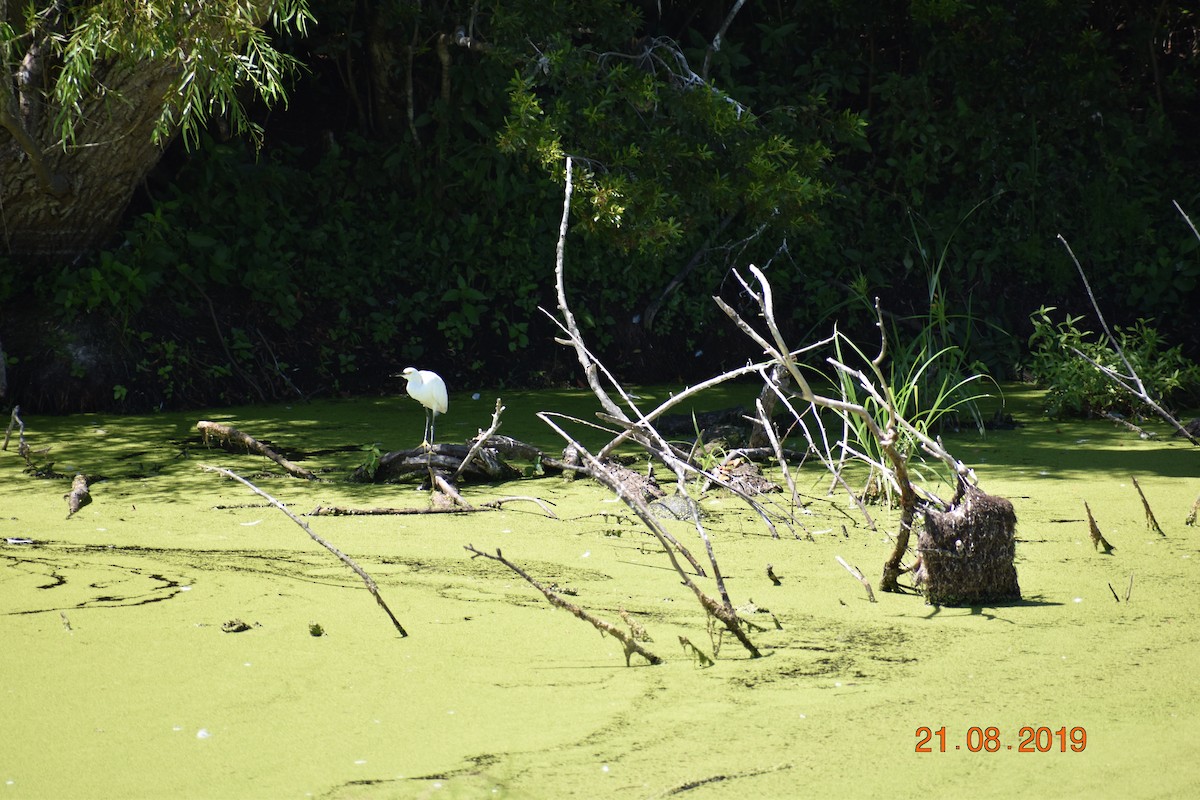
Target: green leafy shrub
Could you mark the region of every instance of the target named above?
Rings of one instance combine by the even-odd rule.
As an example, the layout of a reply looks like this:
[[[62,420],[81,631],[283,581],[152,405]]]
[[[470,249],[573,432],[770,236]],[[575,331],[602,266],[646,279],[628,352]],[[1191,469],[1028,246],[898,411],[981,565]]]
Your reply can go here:
[[[1056,323],[1050,316],[1055,308],[1042,306],[1030,316],[1035,330],[1030,339],[1030,370],[1037,381],[1048,389],[1045,411],[1050,416],[1095,416],[1111,413],[1133,416],[1142,413],[1144,404],[1118,386],[1086,359],[1122,374],[1128,374],[1128,369],[1117,352],[1106,339],[1079,327],[1084,317],[1067,315],[1063,321]],[[1181,346],[1167,348],[1164,340],[1148,320],[1138,319],[1131,327],[1114,326],[1114,333],[1124,354],[1154,400],[1161,405],[1179,391],[1200,385],[1200,367],[1183,356]]]

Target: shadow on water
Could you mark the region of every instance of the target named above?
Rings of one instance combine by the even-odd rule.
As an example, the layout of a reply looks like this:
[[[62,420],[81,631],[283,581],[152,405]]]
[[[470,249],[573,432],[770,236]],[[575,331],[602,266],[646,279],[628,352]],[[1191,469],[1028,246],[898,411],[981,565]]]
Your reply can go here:
[[[1067,604],[1056,601],[1050,601],[1024,596],[1021,600],[984,605],[960,606],[949,606],[931,605],[924,619],[932,619],[940,615],[945,611],[960,611],[969,609],[970,615],[992,620],[1006,621],[1015,624],[1014,620],[1005,619],[994,613],[989,613],[989,610],[1042,608],[1049,607],[1059,607]]]
[[[20,615],[89,608],[112,608],[142,606],[171,600],[192,589],[198,580],[197,572],[241,572],[332,585],[352,584],[352,575],[343,580],[322,574],[331,564],[320,553],[304,554],[283,550],[272,551],[218,550],[101,545],[83,545],[52,541],[30,541],[18,546],[0,545],[0,572],[6,580],[23,580],[38,592],[23,598],[32,602],[28,608],[0,611],[0,615]],[[164,566],[177,568],[179,572],[166,572]]]

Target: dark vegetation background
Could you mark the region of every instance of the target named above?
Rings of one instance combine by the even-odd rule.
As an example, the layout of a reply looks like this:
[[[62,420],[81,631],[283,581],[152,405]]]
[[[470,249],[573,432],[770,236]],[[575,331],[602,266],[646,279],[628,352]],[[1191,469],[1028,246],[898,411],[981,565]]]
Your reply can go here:
[[[351,393],[400,392],[393,374],[410,364],[439,371],[453,388],[552,386],[575,380],[575,363],[538,307],[552,307],[554,250],[562,204],[562,153],[579,158],[581,182],[567,252],[568,289],[591,345],[628,381],[685,381],[714,374],[757,355],[710,300],[738,296],[730,270],[753,262],[768,268],[780,310],[798,341],[834,324],[870,335],[869,299],[878,294],[901,330],[937,315],[947,336],[999,379],[1019,376],[1036,308],[1089,312],[1077,275],[1056,235],[1064,235],[1084,263],[1106,314],[1120,325],[1150,317],[1168,342],[1200,356],[1198,243],[1171,201],[1200,220],[1197,137],[1200,133],[1200,14],[1181,3],[1057,0],[1002,2],[824,0],[745,3],[713,46],[734,2],[387,2],[371,0],[310,0],[317,26],[307,36],[277,43],[305,63],[285,107],[252,109],[265,132],[261,151],[212,125],[196,150],[172,144],[104,248],[52,263],[10,253],[0,273],[0,336],[8,355],[8,400],[31,411],[134,410]]]

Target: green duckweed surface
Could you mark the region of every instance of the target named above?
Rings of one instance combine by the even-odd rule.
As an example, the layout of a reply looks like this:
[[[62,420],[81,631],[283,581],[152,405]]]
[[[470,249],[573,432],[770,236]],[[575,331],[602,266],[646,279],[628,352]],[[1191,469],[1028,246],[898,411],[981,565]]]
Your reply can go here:
[[[1018,516],[1017,564],[1024,602],[993,608],[933,608],[917,596],[876,593],[876,604],[835,559],[839,555],[876,581],[890,547],[887,513],[873,533],[843,498],[826,499],[827,478],[811,465],[798,474],[809,512],[774,539],[740,500],[717,492],[703,498],[707,526],[733,602],[762,627],[750,635],[765,656],[754,660],[731,638],[718,639],[655,543],[610,495],[590,482],[544,478],[460,487],[470,502],[523,494],[554,504],[555,520],[526,500],[478,514],[304,517],[310,526],[369,570],[410,636],[401,639],[355,575],[286,517],[241,486],[200,469],[201,463],[233,469],[302,514],[318,506],[425,508],[429,494],[411,486],[363,486],[343,481],[373,441],[386,450],[410,446],[421,430],[421,410],[407,399],[338,401],[175,415],[26,418],[26,440],[65,480],[25,475],[13,441],[0,456],[0,800],[8,798],[815,797],[1182,797],[1200,784],[1198,700],[1200,528],[1183,525],[1200,488],[1200,452],[1165,433],[1150,442],[1106,423],[1052,422],[1037,417],[1037,396],[1016,388],[1008,399],[1023,428],[949,437],[950,448],[975,467],[983,489],[1012,499]],[[464,551],[466,544],[504,555],[581,606],[616,623],[627,610],[646,627],[663,665],[626,664],[620,643],[550,605],[514,572]],[[194,431],[197,419],[221,420],[274,445],[328,479],[318,484],[287,478],[263,458],[203,448]],[[575,393],[506,396],[505,433],[552,448],[555,438],[532,417],[541,408],[589,414],[592,401]],[[491,400],[462,397],[438,423],[439,441],[463,441],[491,420]],[[64,496],[76,471],[96,476],[91,503],[67,520]],[[1115,551],[1098,553],[1089,539],[1085,500]],[[1149,530],[1131,477],[1138,478],[1166,535]],[[702,558],[694,527],[670,522],[672,531]],[[717,661],[704,668],[679,644],[681,635]],[[916,753],[922,727],[945,733],[928,737],[930,753]]]

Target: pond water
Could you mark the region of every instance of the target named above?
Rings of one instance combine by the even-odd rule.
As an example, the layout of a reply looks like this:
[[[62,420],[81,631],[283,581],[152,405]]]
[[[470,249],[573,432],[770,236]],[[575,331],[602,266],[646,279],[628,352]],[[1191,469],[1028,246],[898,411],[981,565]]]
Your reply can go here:
[[[839,555],[877,583],[895,519],[875,508],[882,530],[870,532],[844,498],[826,498],[827,477],[811,464],[798,472],[808,511],[775,540],[740,500],[716,491],[700,503],[732,600],[762,627],[749,635],[765,656],[754,660],[730,636],[719,637],[652,539],[610,494],[590,482],[534,477],[501,485],[461,485],[469,502],[523,494],[551,503],[556,519],[526,501],[471,515],[302,517],[369,572],[410,636],[401,638],[357,577],[288,518],[242,486],[199,468],[218,465],[244,475],[300,515],[318,506],[423,508],[430,496],[414,486],[349,484],[344,480],[375,442],[385,451],[417,444],[422,410],[407,398],[350,400],[181,414],[25,418],[27,441],[64,479],[30,477],[11,441],[0,468],[0,798],[787,797],[805,796],[1178,797],[1200,785],[1198,700],[1200,529],[1183,523],[1200,489],[1200,452],[1152,424],[1161,437],[1147,442],[1106,422],[1051,422],[1038,417],[1035,393],[1010,387],[1008,402],[1024,425],[1014,430],[951,435],[949,448],[976,468],[982,488],[1012,500],[1018,517],[1017,567],[1024,601],[999,607],[933,608],[916,595],[867,594],[836,560]],[[663,665],[626,664],[620,643],[552,606],[514,572],[464,551],[467,544],[505,556],[591,612],[620,625],[623,610],[645,625]],[[194,432],[198,419],[226,422],[288,454],[327,479],[317,483],[288,478],[260,457],[203,449]],[[506,395],[503,433],[552,448],[556,438],[532,416],[543,408],[590,416],[595,402],[580,392]],[[439,441],[463,441],[490,422],[495,397],[452,396],[450,413],[438,421]],[[68,519],[64,496],[76,471],[95,476],[90,503]],[[1115,550],[1103,555],[1090,542],[1084,501]],[[1166,535],[1149,530],[1132,478],[1140,483]],[[670,522],[670,530],[702,558],[694,527]],[[679,643],[681,635],[716,662],[706,668]],[[716,408],[738,399],[736,389],[706,401]]]

